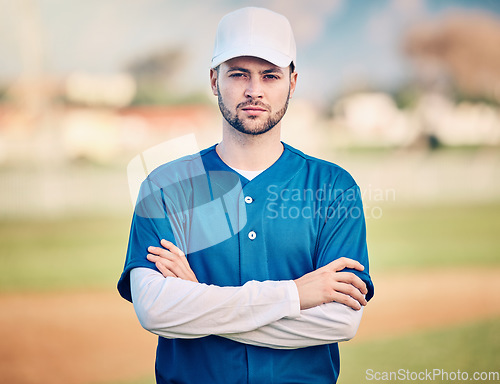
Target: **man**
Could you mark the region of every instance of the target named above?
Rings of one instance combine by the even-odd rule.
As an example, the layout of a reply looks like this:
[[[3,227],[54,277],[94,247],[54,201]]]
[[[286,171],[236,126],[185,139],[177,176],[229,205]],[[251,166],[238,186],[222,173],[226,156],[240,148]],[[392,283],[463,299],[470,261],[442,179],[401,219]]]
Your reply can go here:
[[[369,274],[364,220],[359,188],[348,173],[336,165],[310,157],[280,141],[281,120],[296,87],[295,44],[290,25],[285,17],[262,8],[244,8],[224,16],[219,25],[210,74],[212,93],[217,96],[222,117],[223,138],[220,143],[193,155],[166,164],[153,171],[143,183],[133,219],[125,268],[118,284],[121,295],[132,302],[143,327],[159,336],[156,363],[157,383],[335,383],[339,373],[338,342],[353,338],[361,318],[362,308],[373,295],[373,286]]]

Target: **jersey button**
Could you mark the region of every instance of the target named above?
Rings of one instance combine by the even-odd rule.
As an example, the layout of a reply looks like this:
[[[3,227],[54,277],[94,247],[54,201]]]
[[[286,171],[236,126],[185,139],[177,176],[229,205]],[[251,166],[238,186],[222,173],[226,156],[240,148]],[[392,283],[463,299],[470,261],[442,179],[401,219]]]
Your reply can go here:
[[[250,196],[246,196],[245,199],[244,199],[247,204],[251,204],[253,202],[253,198]]]
[[[256,232],[254,231],[250,231],[248,234],[248,236],[250,240],[254,240],[256,237]]]

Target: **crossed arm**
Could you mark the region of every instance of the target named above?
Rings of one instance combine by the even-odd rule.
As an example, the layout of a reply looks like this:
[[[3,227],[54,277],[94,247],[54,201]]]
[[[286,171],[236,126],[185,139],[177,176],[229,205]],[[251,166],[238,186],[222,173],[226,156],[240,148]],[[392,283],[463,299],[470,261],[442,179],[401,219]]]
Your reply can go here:
[[[184,254],[172,243],[162,240],[161,247],[149,247],[148,261],[154,262],[161,273],[145,268],[137,268],[131,271],[131,287],[135,310],[142,325],[150,331],[164,337],[194,338],[214,334],[243,343],[278,348],[298,348],[347,340],[353,337],[359,325],[367,291],[365,284],[354,273],[342,272],[345,267],[363,271],[363,265],[351,259],[342,258],[292,281],[251,281],[240,287],[221,287],[199,283]]]

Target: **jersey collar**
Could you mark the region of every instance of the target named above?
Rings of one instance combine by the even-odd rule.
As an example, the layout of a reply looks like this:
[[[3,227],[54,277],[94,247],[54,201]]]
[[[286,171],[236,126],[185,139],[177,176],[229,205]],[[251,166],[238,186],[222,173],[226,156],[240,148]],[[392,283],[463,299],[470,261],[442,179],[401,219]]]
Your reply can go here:
[[[236,173],[240,178],[243,187],[247,187],[257,188],[260,186],[266,186],[271,183],[280,185],[291,179],[305,165],[305,161],[304,157],[300,156],[300,152],[287,144],[282,142],[284,149],[279,158],[269,167],[260,174],[250,181],[223,162],[215,150],[216,144],[201,153],[204,165],[207,171],[226,171]]]

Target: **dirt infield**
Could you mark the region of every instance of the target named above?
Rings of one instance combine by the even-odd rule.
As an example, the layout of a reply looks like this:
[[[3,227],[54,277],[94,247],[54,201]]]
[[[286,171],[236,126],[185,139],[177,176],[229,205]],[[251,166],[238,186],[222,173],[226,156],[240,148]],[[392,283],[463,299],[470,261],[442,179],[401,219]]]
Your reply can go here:
[[[5,294],[0,296],[0,382],[14,384],[48,383],[53,384],[103,383],[111,381],[129,380],[150,374],[153,369],[156,338],[142,329],[135,317],[132,305],[120,298],[115,291],[106,292],[31,294]],[[399,273],[394,276],[384,275],[374,276],[376,291],[375,298],[366,309],[362,323],[354,342],[430,328],[436,328],[500,315],[500,269],[486,269]]]
[[[35,294],[10,295],[0,297],[0,341],[0,382],[9,384],[32,383],[70,384],[77,383],[104,383],[109,381],[139,377],[153,370],[156,338],[143,330],[134,315],[133,307],[114,292],[92,292],[87,293]]]
[[[465,323],[500,316],[500,268],[482,269],[471,269],[434,271],[425,273],[415,272],[386,276],[374,276],[375,294],[373,301],[365,308],[361,325],[355,338],[350,342],[359,342],[371,339],[383,338],[423,329],[439,328],[445,325],[451,325]]]

